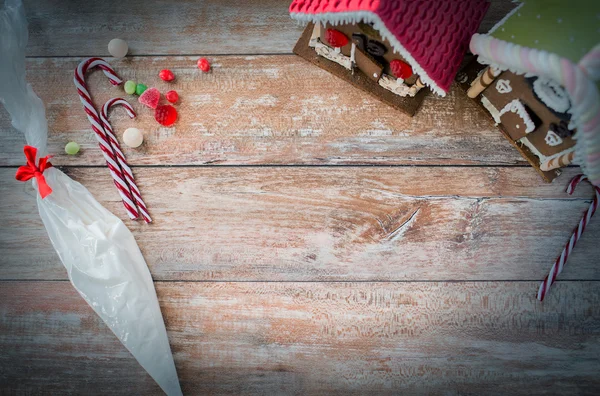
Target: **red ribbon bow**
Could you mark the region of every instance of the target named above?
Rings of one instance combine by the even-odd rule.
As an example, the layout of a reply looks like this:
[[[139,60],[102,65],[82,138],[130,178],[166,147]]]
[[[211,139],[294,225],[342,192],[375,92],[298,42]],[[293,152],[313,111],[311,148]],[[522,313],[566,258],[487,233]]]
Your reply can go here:
[[[42,173],[53,165],[48,161],[51,157],[50,155],[39,159],[38,167],[35,165],[35,161],[37,153],[37,148],[26,145],[24,148],[24,153],[27,160],[27,165],[19,167],[16,173],[16,179],[23,182],[27,181],[34,177],[35,177],[38,183],[38,188],[40,195],[43,199],[47,196],[52,193],[52,189],[48,185]]]

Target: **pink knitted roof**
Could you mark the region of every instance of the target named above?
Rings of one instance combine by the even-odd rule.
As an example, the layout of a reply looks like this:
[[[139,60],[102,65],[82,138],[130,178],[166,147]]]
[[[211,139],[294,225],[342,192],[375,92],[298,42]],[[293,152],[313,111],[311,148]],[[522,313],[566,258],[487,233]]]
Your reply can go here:
[[[381,36],[389,41],[395,51],[405,58],[424,82],[435,92],[443,96],[448,91],[468,47],[471,36],[476,32],[489,5],[488,1],[480,0],[294,0],[289,7],[291,18],[304,22],[328,23],[333,25],[362,22],[371,23],[380,32]]]

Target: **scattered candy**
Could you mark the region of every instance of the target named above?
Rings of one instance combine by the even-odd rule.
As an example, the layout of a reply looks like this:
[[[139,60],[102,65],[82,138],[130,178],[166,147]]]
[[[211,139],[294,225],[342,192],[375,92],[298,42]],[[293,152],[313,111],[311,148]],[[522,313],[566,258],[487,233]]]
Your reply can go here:
[[[74,155],[78,153],[80,149],[80,147],[78,143],[74,142],[70,142],[66,144],[65,148],[65,152],[70,155]]]
[[[332,47],[337,48],[342,47],[348,44],[349,40],[347,36],[345,34],[338,30],[334,29],[327,29],[326,34],[326,39],[327,41]]]
[[[141,95],[146,91],[148,87],[146,85],[142,84],[138,84],[137,83],[135,92],[137,95]]]
[[[109,42],[108,46],[108,50],[111,56],[115,57],[116,58],[122,58],[126,56],[128,51],[128,45],[124,40],[120,39],[114,39]]]
[[[136,91],[136,87],[137,85],[135,81],[129,80],[124,85],[124,89],[126,93],[131,95],[135,93]]]
[[[124,131],[123,136],[123,141],[126,145],[130,147],[135,148],[139,147],[143,142],[143,135],[141,131],[139,129],[135,128],[129,128]]]
[[[168,102],[169,101],[171,103],[176,103],[179,99],[178,93],[176,91],[172,90],[172,91],[167,92],[165,96]]]
[[[153,109],[156,109],[160,100],[161,95],[159,90],[155,88],[149,88],[141,94],[138,100],[141,103]]]
[[[401,60],[395,59],[390,62],[390,68],[393,74],[396,78],[405,79],[409,78],[413,73],[411,66],[407,63]]]
[[[161,105],[156,108],[155,113],[155,118],[157,122],[164,126],[170,126],[175,123],[178,114],[176,110],[173,106],[169,105]]]
[[[165,69],[160,71],[159,76],[162,80],[169,82],[174,80],[175,78],[175,76],[173,72],[167,69]]]
[[[199,68],[204,72],[209,72],[210,70],[210,65],[209,61],[205,58],[200,58],[197,63],[198,67]]]

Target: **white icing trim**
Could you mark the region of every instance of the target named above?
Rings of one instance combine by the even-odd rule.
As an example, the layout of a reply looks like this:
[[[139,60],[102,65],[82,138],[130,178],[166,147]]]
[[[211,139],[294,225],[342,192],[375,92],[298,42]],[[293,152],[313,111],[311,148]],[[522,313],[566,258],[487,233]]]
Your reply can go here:
[[[499,113],[499,119],[503,115],[509,112],[509,111],[515,113],[522,119],[525,124],[526,128],[526,133],[534,132],[535,128],[535,124],[529,115],[526,109],[520,100],[514,99],[506,105],[504,107]]]
[[[341,65],[348,70],[352,70],[352,63],[350,58],[342,54],[337,52],[332,48],[318,41],[317,40],[314,47],[317,54],[325,58]]]
[[[558,134],[551,130],[548,130],[544,139],[547,145],[553,147],[557,146],[563,143],[563,140]]]
[[[573,146],[558,153],[551,156],[546,157],[546,161],[550,161],[554,159],[570,153],[575,151],[575,147]]]
[[[501,123],[500,118],[499,111],[486,97],[482,95],[481,98],[481,102],[483,105],[488,111],[492,116],[496,124],[496,125]]]
[[[511,11],[505,16],[489,30],[487,34],[491,34],[497,30],[499,28],[511,17],[526,4],[523,2],[516,7],[516,8]],[[517,0],[513,0],[513,3],[517,3],[519,1]]]
[[[540,159],[540,163],[547,162],[556,158],[569,153],[575,151],[575,146],[571,147],[551,156],[545,156],[529,141],[527,137],[524,137],[517,141],[527,146],[532,153]]]
[[[503,94],[512,92],[512,87],[509,80],[503,79],[498,79],[496,82],[495,87],[498,92],[498,93]]]
[[[528,139],[527,137],[523,137],[518,141],[528,147],[530,151],[536,156],[540,159],[540,163],[546,162],[549,158],[541,153]]]
[[[533,83],[533,90],[540,100],[549,108],[559,113],[566,113],[571,106],[570,96],[564,87],[563,87],[554,80],[538,77]],[[548,89],[556,93],[560,92],[563,96],[557,95],[552,96],[548,94]]]
[[[384,39],[388,40],[392,46],[394,51],[400,54],[411,66],[413,70],[430,89],[437,94],[442,97],[446,96],[446,92],[437,85],[429,76],[421,66],[387,28],[378,15],[369,11],[359,11],[355,12],[333,12],[316,14],[290,13],[292,19],[305,23],[311,22],[316,23],[328,23],[334,26],[344,24],[356,24],[360,22],[371,23]]]
[[[392,92],[393,93],[403,97],[410,96],[410,88],[407,84],[403,83],[403,79],[397,79],[382,72],[382,75],[378,82],[380,86]]]

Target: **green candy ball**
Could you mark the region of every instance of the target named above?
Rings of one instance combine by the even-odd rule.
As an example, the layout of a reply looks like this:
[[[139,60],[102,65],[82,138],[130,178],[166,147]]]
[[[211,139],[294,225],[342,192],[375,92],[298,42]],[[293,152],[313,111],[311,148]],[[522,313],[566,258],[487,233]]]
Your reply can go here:
[[[124,85],[124,89],[126,93],[131,95],[135,93],[137,85],[135,81],[129,80]]]
[[[146,91],[148,87],[146,85],[142,84],[137,84],[136,89],[135,87],[135,92],[137,95],[141,95]]]
[[[74,142],[70,142],[66,144],[65,148],[65,152],[70,155],[74,155],[78,153],[80,149],[80,147],[78,143]]]

